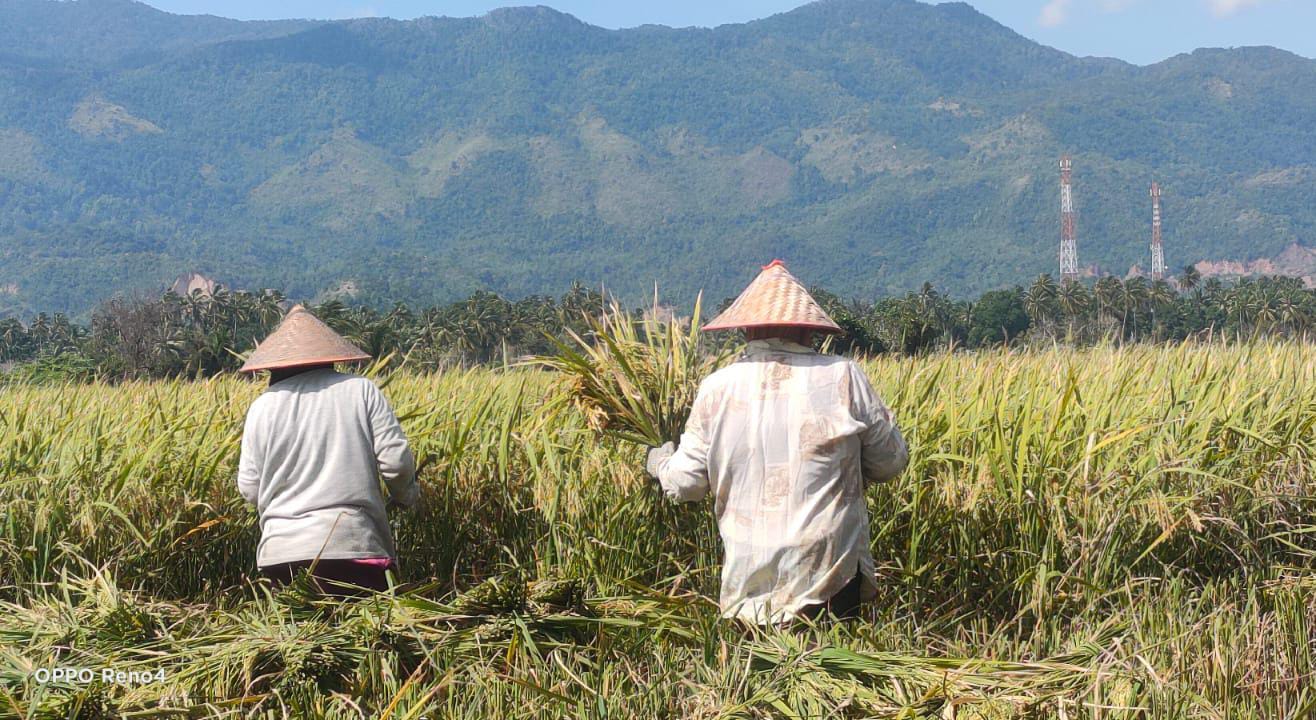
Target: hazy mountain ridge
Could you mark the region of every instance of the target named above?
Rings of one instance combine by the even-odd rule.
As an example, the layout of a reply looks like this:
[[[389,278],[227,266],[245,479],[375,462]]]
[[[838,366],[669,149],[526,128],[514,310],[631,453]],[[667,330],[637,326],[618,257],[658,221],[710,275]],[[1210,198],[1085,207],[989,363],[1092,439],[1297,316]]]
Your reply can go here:
[[[0,24],[0,44],[11,56],[93,65],[144,63],[172,51],[226,41],[285,35],[316,25],[315,21],[293,20],[246,22],[211,16],[181,16],[160,11],[132,0],[4,0],[0,5],[0,12],[7,22]]]
[[[1273,49],[1202,51],[1148,67],[1070,56],[1027,40],[962,4],[925,5],[908,0],[827,0],[761,21],[712,29],[603,30],[546,8],[509,8],[478,18],[257,24],[168,15],[125,0],[0,0],[11,43],[0,65],[0,146],[13,152],[0,166],[0,284],[19,287],[0,307],[79,310],[124,284],[164,283],[188,269],[243,286],[277,285],[305,295],[353,279],[366,297],[434,301],[486,287],[514,295],[559,290],[575,277],[637,294],[657,281],[677,299],[703,287],[718,298],[733,291],[757,261],[782,255],[811,280],[857,295],[912,287],[926,279],[966,293],[1054,269],[1056,157],[1075,154],[1081,259],[1119,272],[1144,259],[1149,220],[1147,184],[1158,179],[1166,189],[1167,255],[1174,266],[1207,258],[1252,260],[1316,238],[1316,62]],[[82,38],[107,16],[139,26],[123,47],[159,47],[158,54],[82,50],[61,58],[58,40],[19,43],[21,22]]]

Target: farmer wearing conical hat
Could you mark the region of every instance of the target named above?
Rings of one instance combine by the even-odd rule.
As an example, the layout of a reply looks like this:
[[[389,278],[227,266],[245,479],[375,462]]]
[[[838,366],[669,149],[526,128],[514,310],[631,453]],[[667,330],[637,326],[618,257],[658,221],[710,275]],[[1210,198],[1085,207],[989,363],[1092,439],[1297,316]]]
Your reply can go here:
[[[890,411],[883,403],[860,368],[848,358],[821,354],[811,349],[813,333],[842,331],[779,261],[772,262],[706,330],[744,329],[749,343],[741,359],[710,376],[701,384],[678,449],[669,444],[650,450],[646,469],[675,501],[699,501],[711,492],[725,551],[720,603],[724,615],[759,625],[823,616],[854,617],[861,602],[876,595],[875,569],[870,550],[865,485],[895,478],[908,462],[907,448]]]
[[[413,456],[393,410],[379,389],[367,378],[335,372],[333,364],[365,362],[371,358],[300,306],[291,309],[275,331],[251,353],[242,372],[270,371],[269,388],[252,404],[245,421],[237,482],[241,496],[258,507],[262,532],[256,560],[263,574],[281,585],[302,568],[311,568],[312,575],[336,588],[335,593],[351,594],[347,586],[387,590],[386,570],[395,562],[395,548],[389,527],[381,479],[393,504],[411,506],[419,496]]]

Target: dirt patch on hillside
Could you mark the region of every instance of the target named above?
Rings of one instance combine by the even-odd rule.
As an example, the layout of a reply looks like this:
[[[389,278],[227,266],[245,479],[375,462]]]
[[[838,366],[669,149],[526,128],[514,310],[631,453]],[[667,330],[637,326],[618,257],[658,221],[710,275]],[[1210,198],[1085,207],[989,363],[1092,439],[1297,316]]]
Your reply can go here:
[[[1316,249],[1309,248],[1293,243],[1274,258],[1261,258],[1250,261],[1225,260],[1217,261],[1201,261],[1193,265],[1203,277],[1218,277],[1225,278],[1249,276],[1284,276],[1301,278],[1308,287],[1316,287]]]
[[[1305,166],[1296,166],[1277,169],[1260,173],[1246,180],[1243,185],[1250,187],[1278,187],[1298,185],[1309,180],[1312,175],[1312,168]]]
[[[972,116],[977,117],[983,115],[982,111],[975,108],[970,108],[957,101],[950,100],[946,98],[938,98],[937,100],[927,105],[927,108],[936,112],[941,112],[950,114],[957,117]]]
[[[1217,100],[1224,101],[1231,100],[1234,94],[1234,89],[1232,85],[1223,79],[1216,77],[1212,77],[1206,81],[1205,88],[1208,93]]]
[[[109,140],[119,142],[135,135],[163,133],[163,129],[148,120],[134,116],[125,108],[99,97],[89,97],[77,105],[68,120],[68,127],[85,138]]]

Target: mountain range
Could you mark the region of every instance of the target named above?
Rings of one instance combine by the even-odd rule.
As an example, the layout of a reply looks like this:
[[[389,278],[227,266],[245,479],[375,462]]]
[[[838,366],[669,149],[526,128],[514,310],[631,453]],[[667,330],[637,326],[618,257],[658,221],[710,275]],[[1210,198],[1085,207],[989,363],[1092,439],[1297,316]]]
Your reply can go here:
[[[926,4],[910,0],[823,0],[758,21],[709,29],[651,26],[607,31],[545,7],[506,8],[481,17],[254,22],[168,14],[129,0],[0,0],[0,313],[84,312],[114,292],[164,287],[182,272],[198,271],[231,287],[277,287],[302,298],[348,293],[365,302],[439,302],[487,288],[510,296],[561,292],[574,279],[639,298],[658,285],[665,298],[687,303],[700,289],[715,300],[735,293],[765,261],[780,256],[806,282],[857,298],[900,292],[930,281],[956,294],[978,292],[1055,271],[1059,229],[1058,158],[1073,155],[1081,265],[1121,274],[1148,261],[1151,181],[1164,188],[1166,253],[1171,267],[1210,260],[1246,265],[1316,243],[1316,61],[1273,48],[1209,49],[1146,66],[1070,55],[1035,43],[962,3]]]

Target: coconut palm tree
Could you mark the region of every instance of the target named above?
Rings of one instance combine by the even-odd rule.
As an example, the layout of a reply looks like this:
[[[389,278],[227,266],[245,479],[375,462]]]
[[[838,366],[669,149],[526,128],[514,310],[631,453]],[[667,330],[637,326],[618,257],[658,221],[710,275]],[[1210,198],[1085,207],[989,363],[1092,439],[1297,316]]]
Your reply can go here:
[[[1174,288],[1168,280],[1160,279],[1151,283],[1148,290],[1148,298],[1154,308],[1163,308],[1174,302],[1176,295]]]
[[[21,322],[12,318],[6,318],[0,321],[0,362],[23,359],[27,359],[27,350],[28,332]]]
[[[1123,290],[1123,283],[1116,277],[1108,275],[1099,279],[1094,286],[1093,293],[1098,313],[1098,318],[1101,324],[1108,327],[1113,325],[1120,310]]]
[[[1130,314],[1133,318],[1133,328],[1135,335],[1137,328],[1137,318],[1145,309],[1148,303],[1149,295],[1149,289],[1147,281],[1144,277],[1136,276],[1122,283],[1119,290],[1118,303],[1121,314],[1120,328],[1121,332],[1121,340],[1129,336],[1129,324]]]
[[[1050,336],[1057,309],[1057,297],[1059,289],[1050,274],[1043,273],[1034,281],[1024,293],[1023,297],[1025,308],[1034,327],[1038,327],[1043,334]]]
[[[1263,291],[1257,294],[1254,301],[1252,313],[1255,330],[1259,332],[1269,332],[1278,324],[1281,318],[1278,306],[1279,299],[1271,293]]]
[[[1071,278],[1064,279],[1057,291],[1056,299],[1061,313],[1065,316],[1067,323],[1067,335],[1070,341],[1074,341],[1085,322],[1088,310],[1091,304],[1091,297],[1086,286]]]
[[[911,326],[915,328],[915,335],[920,338],[919,345],[925,347],[950,344],[956,314],[952,303],[945,297],[929,282],[925,282],[918,293],[909,297],[908,309]]]
[[[1151,314],[1152,331],[1154,339],[1158,341],[1164,339],[1164,318],[1166,314],[1172,307],[1178,298],[1177,293],[1168,281],[1161,279],[1153,282],[1148,289],[1148,304]]]
[[[1276,308],[1278,313],[1279,321],[1288,333],[1305,333],[1309,320],[1308,316],[1299,299],[1290,295],[1286,295],[1279,300]]]
[[[1202,278],[1200,273],[1194,265],[1185,265],[1181,270],[1178,282],[1180,290],[1184,292],[1190,292],[1200,285]]]
[[[1227,319],[1232,321],[1235,332],[1240,336],[1251,334],[1254,330],[1259,306],[1259,299],[1253,282],[1249,280],[1243,280],[1226,289],[1221,290],[1218,296],[1220,304],[1224,310]]]

